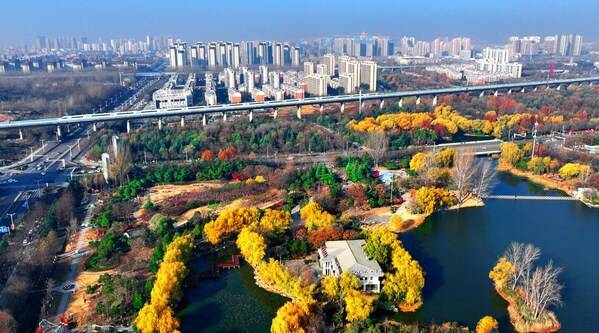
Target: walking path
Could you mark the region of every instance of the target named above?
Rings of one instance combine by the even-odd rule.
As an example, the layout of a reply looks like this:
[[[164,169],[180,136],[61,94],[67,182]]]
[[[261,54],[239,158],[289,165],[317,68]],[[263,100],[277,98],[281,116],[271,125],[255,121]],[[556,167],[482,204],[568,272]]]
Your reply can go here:
[[[90,201],[85,218],[82,224],[87,226],[81,229],[77,242],[76,249],[71,253],[74,253],[71,263],[67,281],[63,284],[74,283],[79,272],[80,267],[80,263],[83,257],[84,256],[78,255],[82,250],[85,245],[86,235],[90,227],[88,226],[91,220],[93,211],[92,205],[95,201],[95,195]],[[55,316],[59,317],[65,312],[68,306],[72,293],[61,293],[60,299]]]

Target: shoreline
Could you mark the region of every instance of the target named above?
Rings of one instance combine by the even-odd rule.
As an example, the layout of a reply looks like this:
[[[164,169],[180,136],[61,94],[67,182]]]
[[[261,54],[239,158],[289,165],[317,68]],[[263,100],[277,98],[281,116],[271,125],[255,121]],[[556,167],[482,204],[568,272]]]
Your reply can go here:
[[[561,324],[558,320],[554,312],[547,310],[542,314],[551,325],[539,326],[547,323],[547,321],[530,324],[522,320],[522,315],[519,313],[518,308],[517,301],[507,294],[494,283],[494,287],[499,296],[508,303],[507,309],[511,324],[517,332],[525,333],[529,332],[542,333],[551,333],[559,331],[561,328]]]

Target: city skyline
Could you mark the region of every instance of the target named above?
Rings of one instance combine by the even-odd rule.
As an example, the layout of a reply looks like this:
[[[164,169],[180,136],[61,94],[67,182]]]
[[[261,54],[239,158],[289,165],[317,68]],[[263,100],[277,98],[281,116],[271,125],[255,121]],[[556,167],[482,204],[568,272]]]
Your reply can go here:
[[[157,1],[129,1],[124,3],[108,0],[101,3],[72,4],[69,0],[49,5],[26,6],[7,3],[0,17],[0,31],[12,31],[0,36],[0,46],[20,46],[31,43],[37,35],[54,36],[86,36],[91,39],[104,38],[141,38],[147,35],[156,36],[167,35],[187,40],[245,40],[260,39],[297,40],[340,35],[356,34],[364,31],[374,34],[384,34],[393,38],[403,35],[413,35],[420,39],[429,39],[443,35],[455,36],[468,35],[478,42],[489,43],[503,43],[508,35],[551,35],[559,33],[579,33],[585,35],[588,41],[599,40],[599,32],[592,28],[599,17],[599,4],[584,0],[564,1],[545,1],[535,0],[517,4],[523,10],[511,11],[517,0],[505,1],[501,3],[480,3],[466,0],[443,3],[424,1],[398,4],[375,0],[369,11],[355,11],[360,2],[328,2],[327,6],[335,11],[315,10],[320,4],[315,1],[277,3],[269,0],[265,1],[262,6],[253,6],[240,1],[232,1],[216,4],[177,0],[168,7]],[[408,15],[403,13],[403,8],[410,8]],[[447,13],[451,13],[451,21],[446,18]],[[297,10],[300,5],[304,10]]]

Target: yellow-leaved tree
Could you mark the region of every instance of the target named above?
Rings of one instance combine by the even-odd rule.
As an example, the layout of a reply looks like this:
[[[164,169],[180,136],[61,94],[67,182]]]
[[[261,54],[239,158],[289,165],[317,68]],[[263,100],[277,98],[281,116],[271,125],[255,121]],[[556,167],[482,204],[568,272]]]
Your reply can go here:
[[[564,179],[571,179],[583,176],[587,174],[591,171],[590,166],[588,165],[577,163],[567,163],[559,169],[559,175]]]
[[[369,317],[373,310],[373,305],[375,298],[374,296],[371,296],[357,290],[352,290],[347,291],[344,296],[346,316],[347,321],[352,322],[365,320]]]
[[[310,304],[314,302],[312,295],[315,288],[315,285],[303,285],[301,280],[299,277],[295,276],[284,266],[280,262],[270,258],[268,262],[262,262],[257,265],[255,272],[256,279],[267,288],[292,299],[298,301],[303,304]]]
[[[307,306],[294,301],[289,301],[279,308],[276,315],[271,324],[271,333],[301,333],[306,332],[305,327],[309,324],[308,320],[309,316],[309,310]]]
[[[420,172],[425,167],[427,158],[430,158],[430,155],[425,153],[420,152],[413,155],[409,163],[410,169],[411,169],[416,172]]]
[[[204,232],[209,241],[213,244],[219,244],[225,236],[231,233],[239,231],[244,227],[253,224],[257,222],[260,214],[259,210],[256,208],[226,208],[221,211],[219,215],[215,220],[208,223],[204,226]]]
[[[491,316],[483,316],[485,317],[481,318],[477,324],[476,329],[476,333],[491,333],[497,331],[499,326],[497,320],[495,319]]]
[[[260,220],[259,225],[260,229],[272,233],[278,233],[288,229],[291,224],[292,220],[290,212],[282,210],[278,210],[266,209],[263,215]]]
[[[489,274],[489,277],[495,284],[499,289],[503,288],[510,278],[510,276],[514,268],[512,264],[505,257],[501,257],[493,268]]]
[[[320,282],[321,284],[321,290],[324,295],[331,299],[335,299],[339,296],[340,290],[339,279],[338,279],[334,276],[329,275],[325,275]]]
[[[304,223],[306,228],[311,231],[327,226],[334,224],[336,219],[333,215],[323,210],[318,203],[311,199],[305,206],[300,209],[300,216]]]
[[[251,227],[245,227],[239,234],[236,243],[237,247],[240,249],[241,253],[247,262],[255,268],[264,258],[266,251],[266,243],[263,236],[257,232],[253,231]]]
[[[156,279],[152,288],[150,302],[145,304],[139,312],[135,320],[135,324],[138,330],[142,333],[174,333],[179,332],[179,321],[173,314],[172,306],[180,296],[183,282],[188,271],[185,264],[189,258],[193,247],[193,237],[190,235],[176,237],[168,246],[158,271],[156,275]]]
[[[505,142],[500,145],[500,158],[511,165],[515,165],[523,156],[523,152],[519,148],[517,144],[508,142]]]
[[[415,213],[419,213],[430,214],[437,210],[441,208],[450,206],[456,204],[456,197],[443,188],[429,187],[421,187],[415,192],[413,209]]]

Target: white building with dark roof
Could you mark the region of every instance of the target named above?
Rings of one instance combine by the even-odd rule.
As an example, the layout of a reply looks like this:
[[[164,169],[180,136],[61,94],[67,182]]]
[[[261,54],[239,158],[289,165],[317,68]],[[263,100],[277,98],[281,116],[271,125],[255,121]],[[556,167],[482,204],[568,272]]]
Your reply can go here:
[[[330,275],[338,277],[344,272],[348,272],[357,276],[361,283],[364,291],[379,293],[381,289],[381,283],[380,279],[384,274],[378,262],[369,258],[364,251],[365,240],[340,240],[338,241],[327,241],[323,247],[318,250],[320,265],[322,269],[323,275]]]

